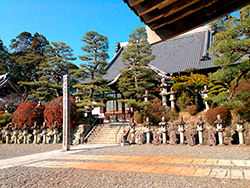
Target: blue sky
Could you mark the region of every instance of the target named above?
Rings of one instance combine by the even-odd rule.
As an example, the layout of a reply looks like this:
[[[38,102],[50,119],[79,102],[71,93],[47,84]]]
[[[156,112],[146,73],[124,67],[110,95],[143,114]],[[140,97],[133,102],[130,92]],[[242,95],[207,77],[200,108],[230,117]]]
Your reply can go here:
[[[63,41],[73,49],[76,57],[79,55],[83,55],[81,48],[84,44],[81,40],[82,36],[87,32],[93,30],[108,37],[109,41],[109,54],[110,59],[114,53],[115,47],[115,42],[124,42],[130,39],[128,35],[134,31],[138,27],[144,25],[122,0],[43,0],[0,0],[0,39],[3,40],[5,46],[10,46],[10,40],[15,38],[22,32],[26,31],[31,33],[32,35],[37,32],[45,36],[49,42],[54,42]],[[79,59],[73,62],[77,65],[83,62]]]

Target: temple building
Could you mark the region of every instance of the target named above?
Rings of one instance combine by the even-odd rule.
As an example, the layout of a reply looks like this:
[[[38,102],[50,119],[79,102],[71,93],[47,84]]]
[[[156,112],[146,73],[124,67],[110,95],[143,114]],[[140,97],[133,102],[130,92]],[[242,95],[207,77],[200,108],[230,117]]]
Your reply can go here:
[[[13,94],[22,94],[22,93],[19,89],[13,82],[11,79],[11,75],[9,73],[5,73],[7,74],[0,75],[0,99],[1,101],[5,101],[5,99],[8,95]]]
[[[171,39],[159,43],[152,46],[152,54],[155,55],[155,59],[149,63],[148,67],[156,71],[155,80],[155,96],[161,98],[160,94],[161,90],[160,86],[163,80],[167,86],[167,91],[170,91],[171,83],[170,81],[173,76],[186,74],[186,70],[190,68],[194,68],[198,69],[198,73],[205,74],[209,72],[213,72],[217,68],[212,64],[214,57],[210,56],[207,52],[213,37],[213,33],[208,26],[203,26]],[[123,98],[122,94],[118,91],[118,87],[117,82],[120,76],[119,70],[125,68],[125,66],[122,61],[122,53],[126,47],[127,41],[122,43],[116,43],[116,48],[115,53],[106,68],[107,72],[102,78],[109,80],[109,86],[114,90],[109,95],[117,99],[121,99]],[[127,108],[126,105],[121,103],[116,100],[110,100],[104,101],[107,108],[93,109],[92,114],[102,118],[106,121],[114,121],[116,120],[120,121],[124,118],[128,120],[130,116],[129,112],[131,109]],[[169,97],[167,99],[166,105],[170,105]]]

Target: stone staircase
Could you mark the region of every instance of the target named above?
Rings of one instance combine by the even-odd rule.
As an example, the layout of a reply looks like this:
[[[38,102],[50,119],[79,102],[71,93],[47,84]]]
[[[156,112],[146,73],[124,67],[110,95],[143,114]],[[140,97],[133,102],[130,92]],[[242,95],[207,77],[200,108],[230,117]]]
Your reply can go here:
[[[123,130],[125,130],[127,131],[129,127],[128,123],[111,123],[107,124],[97,125],[98,126],[94,128],[96,129],[91,133],[87,139],[87,143],[90,144],[119,144],[122,134]]]

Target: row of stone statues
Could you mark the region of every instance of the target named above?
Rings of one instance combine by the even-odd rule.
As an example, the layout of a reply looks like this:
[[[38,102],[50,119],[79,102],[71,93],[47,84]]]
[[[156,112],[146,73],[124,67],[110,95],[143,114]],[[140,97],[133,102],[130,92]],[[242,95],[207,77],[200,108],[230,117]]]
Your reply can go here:
[[[151,144],[151,139],[153,144],[157,145],[160,144],[168,144],[173,145],[177,144],[177,137],[176,132],[172,129],[168,129],[168,122],[166,122],[164,117],[162,118],[162,122],[159,123],[159,127],[158,131],[151,131],[150,128],[152,124],[147,116],[145,124],[144,125],[145,129],[143,130],[136,130],[137,128],[135,123],[133,119],[131,119],[130,124],[130,134],[128,137],[128,141],[133,144]],[[204,143],[204,137],[203,135],[205,123],[200,115],[196,124],[197,126],[196,133],[187,131],[185,129],[186,122],[184,122],[182,117],[180,117],[180,121],[176,122],[175,125],[178,126],[179,140],[179,144],[185,144],[185,137],[187,144],[193,146],[198,142],[198,144],[203,145]],[[215,135],[212,131],[208,131],[207,140],[207,144],[212,146],[216,145],[218,139],[218,145],[224,145],[223,132],[224,131],[223,124],[224,122],[219,114],[216,121],[215,121],[218,138],[216,139]],[[244,144],[244,122],[239,115],[238,118],[235,122],[237,124],[237,128],[239,144],[242,145]],[[195,135],[197,137],[195,140]],[[167,137],[169,138],[167,141]],[[124,137],[123,140],[124,143]]]
[[[60,141],[60,137],[62,133],[59,134],[57,122],[55,121],[53,127],[52,125],[52,129],[49,129],[46,124],[46,122],[45,121],[41,127],[37,126],[37,122],[34,122],[33,130],[32,134],[29,134],[29,128],[26,123],[23,128],[19,128],[16,123],[13,128],[10,128],[10,124],[8,124],[6,128],[2,130],[0,127],[0,143],[4,143],[9,144],[13,143],[16,144],[22,144],[20,143],[27,144],[31,143],[36,144],[41,143],[46,144],[51,142],[55,144],[59,142]]]

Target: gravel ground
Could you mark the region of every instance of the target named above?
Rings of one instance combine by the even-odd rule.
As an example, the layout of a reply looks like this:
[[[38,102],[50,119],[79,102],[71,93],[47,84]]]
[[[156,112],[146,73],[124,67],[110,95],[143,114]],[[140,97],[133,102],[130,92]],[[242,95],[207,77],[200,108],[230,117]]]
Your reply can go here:
[[[130,172],[96,171],[92,170],[76,169],[70,168],[66,169],[46,168],[40,168],[19,166],[0,170],[0,188],[11,187],[95,187],[149,187],[211,187],[215,188],[220,187],[250,187],[250,181],[244,180],[239,180],[219,179],[200,177],[178,176],[159,174],[138,173]],[[151,145],[132,145],[125,147],[108,147],[96,149],[85,149],[84,151],[78,150],[80,151],[74,154],[81,155],[91,155],[142,156],[176,157],[212,158],[219,159],[250,159],[250,147],[240,147],[232,146],[220,147],[198,146],[179,146],[161,145],[157,146]],[[48,151],[62,149],[62,144],[55,145],[49,144],[51,145],[0,145],[0,159],[3,159]],[[59,159],[50,159],[54,161]]]
[[[218,179],[195,177],[176,176],[157,174],[138,173],[103,171],[84,170],[78,169],[59,169],[43,168],[21,167],[16,167],[3,170],[0,170],[0,187],[4,188],[6,187],[10,188],[11,187],[105,187],[109,188],[116,187],[132,188],[147,187],[193,187],[203,187],[201,188],[210,187],[216,188],[219,187],[229,187],[231,188],[250,187],[250,181],[240,180],[234,180]]]
[[[184,146],[178,145],[174,146],[168,145],[161,145],[157,146],[153,145],[129,145],[131,146],[121,147],[120,146],[114,147],[98,148],[98,149],[83,151],[84,152],[75,153],[75,155],[103,155],[126,156],[147,156],[168,157],[191,158],[199,158],[220,159],[243,160],[243,159],[248,160],[250,159],[250,146],[245,147],[231,146],[219,146],[215,147],[209,146],[199,146],[199,145],[191,147],[192,146]]]
[[[55,150],[62,149],[62,144],[50,144],[46,145],[40,144],[29,144],[27,145],[23,144],[17,145],[19,144],[10,144],[8,145],[4,144],[0,144],[0,159],[4,159],[16,157],[33,154],[40,153],[44,152],[49,151]]]

